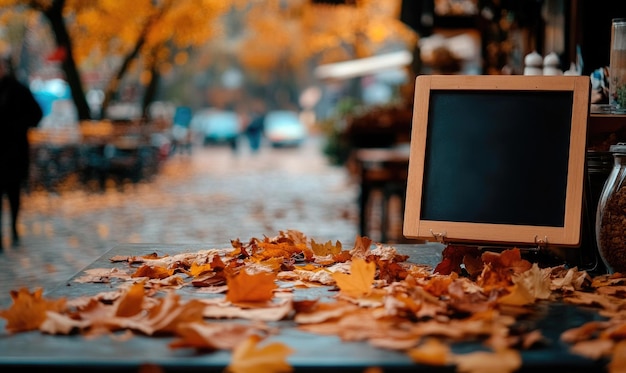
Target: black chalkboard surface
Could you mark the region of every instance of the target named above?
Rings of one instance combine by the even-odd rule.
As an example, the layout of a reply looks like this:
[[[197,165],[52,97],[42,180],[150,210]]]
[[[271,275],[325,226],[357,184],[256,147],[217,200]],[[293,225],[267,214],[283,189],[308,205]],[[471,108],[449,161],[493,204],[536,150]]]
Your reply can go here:
[[[469,76],[421,76],[417,79],[404,227],[405,237],[430,240],[469,241],[480,243],[538,244],[565,246],[577,246],[580,240],[586,140],[589,99],[589,81],[587,77]]]

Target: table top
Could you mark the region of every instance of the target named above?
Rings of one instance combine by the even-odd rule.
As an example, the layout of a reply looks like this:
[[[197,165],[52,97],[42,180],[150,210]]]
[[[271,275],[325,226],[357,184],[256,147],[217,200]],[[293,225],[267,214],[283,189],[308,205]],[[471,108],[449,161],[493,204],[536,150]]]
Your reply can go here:
[[[38,331],[19,333],[11,335],[5,330],[5,320],[0,317],[0,371],[23,369],[70,372],[88,369],[103,371],[134,371],[146,364],[155,364],[167,371],[211,371],[222,372],[229,363],[231,356],[229,352],[223,351],[201,354],[185,349],[173,350],[167,346],[174,338],[136,336],[124,341],[106,337],[87,339],[81,335],[67,336],[51,336]],[[361,372],[370,367],[378,367],[386,371],[454,371],[454,367],[417,366],[407,355],[399,352],[376,348],[364,342],[342,342],[338,337],[312,334],[297,330],[293,321],[283,320],[272,324],[280,328],[280,333],[269,337],[268,341],[283,342],[295,351],[287,360],[296,371],[317,371],[324,369]],[[523,366],[522,371],[578,371],[582,372],[603,371],[603,365],[570,353],[567,345],[559,341],[559,334],[565,330],[597,318],[591,311],[565,304],[551,304],[541,307],[541,312],[526,322],[542,329],[543,336],[551,340],[545,348],[521,351]],[[111,283],[87,283],[75,281],[89,269],[112,268],[128,268],[129,263],[115,263],[109,259],[117,255],[136,256],[151,254],[168,255],[231,246],[148,244],[128,244],[115,247],[70,279],[64,284],[44,295],[47,299],[70,298],[95,294],[114,289],[115,285]],[[394,245],[398,253],[409,255],[409,261],[434,267],[441,261],[442,244],[426,243],[411,245]],[[333,292],[327,287],[296,289],[295,299],[310,299],[333,296]],[[481,349],[479,343],[466,343],[454,344],[453,351],[464,352]],[[190,286],[177,291],[183,296],[198,296]]]

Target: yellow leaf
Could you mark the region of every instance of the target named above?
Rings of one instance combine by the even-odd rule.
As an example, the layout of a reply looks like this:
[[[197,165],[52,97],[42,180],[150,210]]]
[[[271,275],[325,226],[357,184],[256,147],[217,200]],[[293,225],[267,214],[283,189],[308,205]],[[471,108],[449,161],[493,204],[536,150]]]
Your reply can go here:
[[[252,335],[234,349],[230,365],[225,370],[230,373],[254,373],[261,372],[268,373],[291,372],[293,369],[286,361],[287,356],[293,352],[289,347],[281,343],[273,343],[258,347],[261,337],[257,335]]]
[[[534,297],[526,287],[516,284],[511,288],[511,292],[499,298],[497,302],[501,304],[516,306],[522,306],[534,303],[536,298]]]
[[[208,272],[213,272],[213,269],[210,263],[200,264],[193,262],[190,267],[188,271],[191,276],[193,277],[197,277],[204,274]]]
[[[332,276],[340,290],[345,295],[355,297],[360,297],[368,295],[371,291],[373,281],[375,276],[376,266],[373,262],[368,263],[364,259],[354,258],[351,264],[350,274],[338,273],[333,273]]]
[[[331,241],[327,241],[327,242],[323,244],[319,244],[312,239],[311,242],[311,248],[315,255],[319,256],[336,255],[342,252],[342,244],[338,241],[333,245]]]

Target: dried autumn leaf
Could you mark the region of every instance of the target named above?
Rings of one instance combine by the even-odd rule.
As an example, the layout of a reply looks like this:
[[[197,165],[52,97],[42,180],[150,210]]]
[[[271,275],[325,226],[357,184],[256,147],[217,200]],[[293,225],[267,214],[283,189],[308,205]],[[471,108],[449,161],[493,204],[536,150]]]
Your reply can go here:
[[[228,367],[226,367],[226,372],[233,373],[255,373],[259,372],[272,373],[290,372],[294,370],[286,361],[288,355],[292,353],[292,349],[281,343],[276,342],[259,347],[258,345],[262,338],[257,335],[252,335],[237,346],[233,351],[231,361]]]
[[[152,335],[158,333],[171,333],[176,331],[180,325],[195,322],[201,322],[203,319],[203,312],[205,305],[199,300],[193,299],[184,303],[180,303],[180,296],[172,292],[168,292],[165,297],[159,299],[159,303],[155,306],[149,309],[146,317],[138,320],[136,325],[133,325],[135,329],[139,330],[148,335]]]
[[[43,288],[38,288],[32,293],[26,288],[22,288],[17,291],[13,290],[10,293],[13,303],[11,307],[4,310],[0,310],[0,317],[7,320],[5,328],[11,333],[27,331],[38,329],[47,317],[47,311],[51,311],[60,312],[65,308],[66,302],[64,298],[56,300],[47,300],[42,296],[43,292]]]
[[[540,269],[535,262],[530,269],[520,274],[514,275],[512,279],[514,284],[512,291],[498,299],[498,303],[512,305],[521,306],[534,303],[538,299],[547,299],[551,296],[550,283],[550,274],[549,269]]]
[[[608,365],[608,369],[609,373],[622,373],[626,372],[626,341],[622,340],[614,347],[613,353],[611,361]]]
[[[502,351],[491,352],[481,351],[460,355],[453,355],[452,360],[457,366],[457,372],[462,373],[506,373],[513,372],[519,369],[523,363],[519,352],[514,350],[500,350]]]
[[[229,276],[227,280],[228,284],[228,291],[225,298],[232,303],[261,303],[270,301],[273,297],[273,291],[278,287],[275,283],[276,273],[258,273],[250,276],[245,270],[234,276]]]
[[[425,342],[418,346],[407,351],[407,353],[412,360],[417,363],[423,364],[440,366],[448,363],[450,355],[450,347],[437,339],[429,338]]]
[[[349,274],[337,272],[332,274],[333,279],[335,280],[342,294],[356,298],[368,295],[371,291],[376,269],[375,263],[371,262],[369,263],[363,259],[357,257],[353,259]]]
[[[66,315],[57,312],[47,311],[47,316],[43,323],[40,325],[39,330],[45,333],[52,334],[60,334],[67,335],[76,330],[81,330],[89,326],[91,324],[89,322],[80,320],[76,320]]]
[[[116,303],[116,307],[115,316],[120,317],[129,317],[137,314],[142,311],[144,295],[144,286],[143,282],[135,284],[131,286],[125,294]]]
[[[565,290],[570,291],[581,290],[586,284],[588,285],[591,281],[591,276],[585,271],[580,271],[576,268],[565,269],[563,265],[559,267],[553,267],[551,270],[551,290]]]
[[[370,254],[371,250],[371,246],[373,242],[370,238],[362,236],[356,236],[355,243],[353,249],[348,253],[353,257],[366,258]]]
[[[522,259],[520,249],[516,248],[505,250],[499,253],[495,252],[487,251],[480,256],[484,263],[489,263],[495,268],[506,268],[515,273],[521,273],[530,269],[532,265],[529,261]]]
[[[593,339],[578,342],[573,345],[570,350],[571,352],[585,357],[593,360],[597,360],[601,358],[606,356],[610,356],[615,345],[615,341],[608,339]]]
[[[474,246],[452,245],[447,245],[442,252],[442,260],[435,268],[433,272],[442,275],[448,275],[452,273],[456,273],[460,274],[462,271],[461,265],[464,261],[466,257],[474,257],[476,258],[480,256],[480,250]]]
[[[131,275],[131,277],[147,277],[153,279],[162,279],[173,275],[174,271],[163,267],[157,266],[143,265],[137,269],[136,272]]]
[[[323,244],[318,244],[315,240],[311,239],[311,248],[314,254],[318,256],[336,255],[342,252],[342,245],[338,240],[334,245],[330,240]]]
[[[207,263],[203,264],[199,264],[194,262],[195,263],[192,263],[188,271],[191,276],[195,278],[196,278],[201,275],[203,275],[207,273],[213,273],[213,269],[211,265],[212,264]]]
[[[170,348],[194,348],[198,350],[232,350],[238,345],[246,340],[249,336],[259,332],[259,328],[253,326],[240,323],[212,323],[195,322],[191,323],[186,323],[179,326],[176,332],[180,338],[168,344]]]

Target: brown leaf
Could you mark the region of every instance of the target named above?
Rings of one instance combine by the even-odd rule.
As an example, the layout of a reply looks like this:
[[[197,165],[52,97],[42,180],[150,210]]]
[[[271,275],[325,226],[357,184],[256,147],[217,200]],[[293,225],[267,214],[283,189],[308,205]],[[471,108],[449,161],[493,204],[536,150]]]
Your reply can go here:
[[[447,245],[442,252],[442,260],[435,268],[433,272],[442,275],[448,275],[452,273],[462,274],[462,269],[461,264],[470,260],[468,257],[478,258],[480,255],[480,250],[474,246],[452,245]]]

